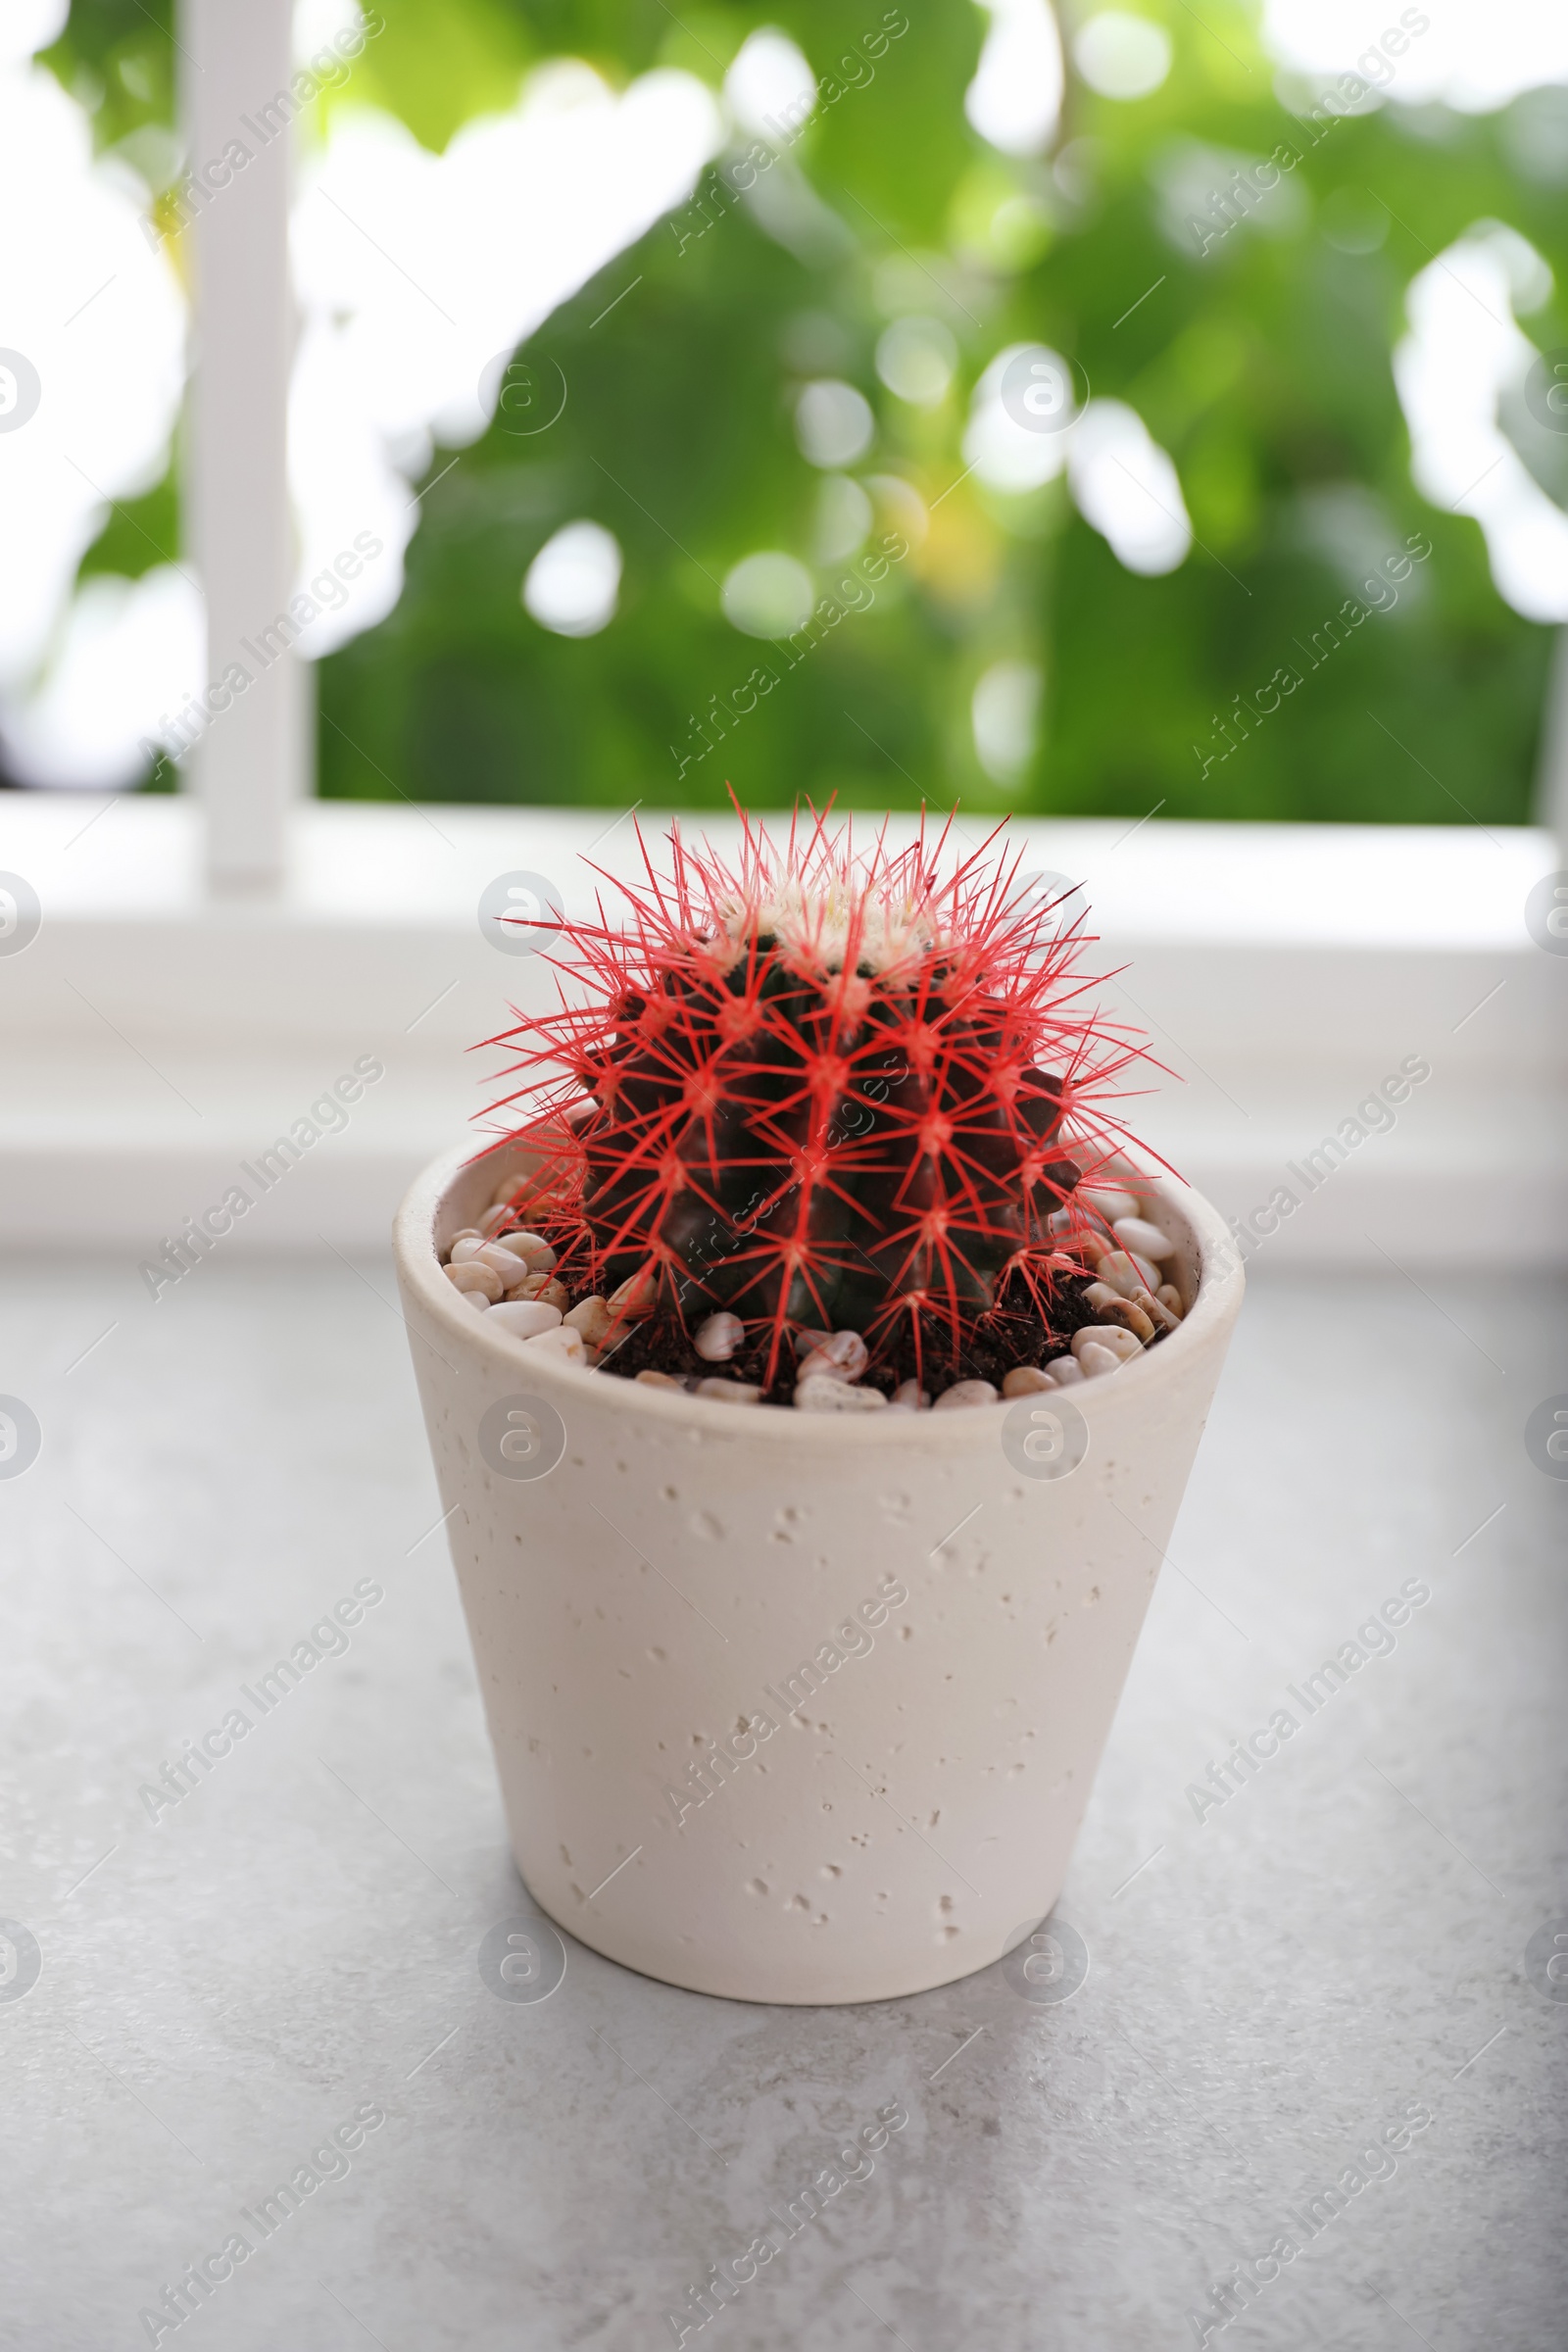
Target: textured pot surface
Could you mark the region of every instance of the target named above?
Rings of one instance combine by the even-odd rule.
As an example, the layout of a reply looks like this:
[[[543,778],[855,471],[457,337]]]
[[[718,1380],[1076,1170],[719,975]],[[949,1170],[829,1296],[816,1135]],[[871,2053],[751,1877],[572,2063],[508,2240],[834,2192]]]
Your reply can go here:
[[[412,1188],[395,1225],[398,1281],[518,1867],[538,1903],[586,1945],[654,1977],[708,1993],[777,2003],[849,2002],[909,1994],[990,1965],[1054,1904],[1241,1303],[1243,1276],[1221,1219],[1174,1179],[1140,1189],[1177,1250],[1174,1278],[1190,1309],[1180,1329],[1116,1374],[1051,1396],[945,1413],[827,1416],[729,1405],[585,1371],[490,1327],[446,1281],[437,1252],[528,1156],[514,1152],[472,1162],[462,1149],[437,1161]]]

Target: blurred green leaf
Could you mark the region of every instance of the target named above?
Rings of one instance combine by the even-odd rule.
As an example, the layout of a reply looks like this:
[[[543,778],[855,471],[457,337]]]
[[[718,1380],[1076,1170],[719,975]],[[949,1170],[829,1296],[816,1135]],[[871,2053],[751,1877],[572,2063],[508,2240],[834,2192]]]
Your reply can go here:
[[[1102,99],[1072,75],[1054,156],[1011,160],[986,147],[962,112],[986,21],[970,0],[910,0],[906,31],[876,50],[881,0],[671,10],[648,0],[387,0],[386,23],[336,104],[384,104],[435,148],[472,112],[511,103],[526,71],[556,55],[585,57],[618,86],[656,66],[680,66],[715,86],[747,32],[773,24],[798,42],[831,97],[757,194],[736,200],[710,172],[698,194],[548,321],[524,356],[564,369],[570,400],[553,430],[524,440],[501,417],[425,497],[397,611],[321,665],[320,789],[368,798],[719,805],[729,784],[755,807],[833,790],[857,807],[957,801],[981,810],[1489,823],[1526,819],[1551,633],[1509,611],[1493,587],[1477,524],[1433,511],[1415,490],[1391,364],[1410,280],[1474,221],[1509,221],[1564,275],[1568,247],[1560,175],[1519,168],[1544,140],[1528,99],[1495,118],[1387,106],[1306,127],[1287,111],[1241,7],[1142,0],[1175,43],[1164,86],[1135,103]],[[1059,481],[1025,499],[996,496],[965,476],[962,441],[972,387],[999,349],[1036,338],[1071,356],[1100,396],[1130,403],[1175,464],[1198,539],[1177,572],[1136,577],[1075,512]],[[824,498],[852,511],[798,447],[792,417],[802,385],[823,375],[853,384],[876,414],[875,446],[850,469],[889,529],[902,477],[930,509],[930,532],[805,660],[740,633],[722,612],[720,584],[745,556],[772,549],[808,564],[819,595],[853,574],[854,558],[823,555]],[[522,610],[521,580],[546,539],[579,517],[612,530],[625,555],[618,612],[597,637],[556,637]],[[1039,746],[1009,782],[986,774],[975,753],[970,698],[995,663],[1024,662],[1043,678]],[[1433,553],[1396,611],[1373,614],[1314,663],[1310,649],[1351,589],[1355,531],[1429,538]],[[54,64],[104,81],[103,122],[131,123],[135,106],[109,82],[152,28],[124,0],[78,1]],[[878,378],[878,338],[908,313],[938,320],[957,351],[954,384],[928,408],[902,399]],[[1301,159],[1250,216],[1200,251],[1181,192],[1286,147]],[[777,201],[790,190],[818,221],[812,239],[781,243]],[[1568,342],[1561,293],[1526,325],[1543,349]],[[1301,682],[1266,716],[1245,712],[1283,665]],[[759,668],[776,680],[749,710],[735,702]]]

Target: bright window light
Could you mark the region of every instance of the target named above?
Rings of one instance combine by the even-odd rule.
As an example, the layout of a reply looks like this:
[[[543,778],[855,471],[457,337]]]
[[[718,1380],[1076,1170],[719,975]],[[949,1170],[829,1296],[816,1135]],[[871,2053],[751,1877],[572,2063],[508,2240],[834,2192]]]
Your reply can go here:
[[[1396,104],[1416,105],[1439,100],[1464,113],[1498,109],[1525,89],[1568,80],[1568,11],[1559,0],[1437,0],[1429,7],[1396,9],[1387,0],[1265,0],[1262,29],[1265,44],[1282,65],[1305,75],[1328,76],[1353,71]]]
[[[988,776],[1003,786],[1017,784],[1033,756],[1038,738],[1038,722],[1043,678],[1037,665],[1023,661],[1004,661],[991,665],[976,683],[971,702],[971,724],[977,759]]]
[[[139,657],[147,648],[131,615],[143,603],[97,596],[78,630],[69,625],[77,565],[108,518],[110,500],[134,499],[154,487],[166,470],[183,387],[187,326],[184,300],[167,257],[142,232],[147,191],[122,159],[94,161],[89,119],[47,71],[31,63],[31,45],[54,38],[65,11],[50,0],[0,10],[0,220],[4,220],[4,306],[0,328],[0,672],[8,748],[19,775],[63,784],[129,779],[142,765],[137,740],[154,731],[171,684],[167,662],[150,674],[139,658],[120,662],[112,646],[118,620],[131,629]]]
[[[785,553],[764,550],[743,559],[726,576],[721,591],[722,610],[734,627],[751,636],[775,640],[787,638],[809,618],[815,601],[811,577],[805,565]]]
[[[385,617],[402,594],[404,551],[419,516],[411,493],[438,439],[454,449],[477,439],[507,393],[512,354],[560,305],[685,197],[725,134],[718,105],[695,75],[659,70],[615,92],[587,66],[567,59],[539,69],[510,111],[469,122],[434,157],[393,119],[363,107],[333,115],[325,147],[306,162],[293,226],[293,265],[302,324],[290,401],[290,468],[304,587],[366,532],[384,550],[301,636],[298,651],[317,659]],[[24,354],[40,381],[38,409],[23,428],[0,431],[0,681],[7,747],[18,773],[41,782],[96,784],[134,777],[166,715],[205,683],[199,652],[185,677],[189,616],[170,622],[166,660],[148,657],[146,615],[195,594],[192,583],[111,594],[84,582],[72,612],[76,566],[106,520],[107,500],[141,496],[165,473],[183,388],[187,319],[179,284],[161,244],[144,233],[149,192],[120,156],[94,163],[89,118],[31,55],[60,31],[63,0],[16,0],[0,12],[0,217],[27,226],[6,240],[7,305],[1,343]],[[352,0],[312,0],[295,30],[317,47],[353,12]],[[558,392],[542,363],[526,426],[553,421]]]
[[[365,20],[358,0],[295,0],[292,15],[291,46],[296,65],[307,67],[314,56],[345,34],[358,31]]]
[[[1017,155],[1037,155],[1049,146],[1058,123],[1063,88],[1063,64],[1055,18],[1046,0],[979,0],[992,17],[975,75],[965,95],[965,115],[976,131],[1001,152]]]
[[[869,448],[874,437],[875,419],[868,402],[854,386],[836,379],[823,379],[805,386],[796,407],[796,428],[800,449],[812,466],[836,469],[856,463]]]
[[[813,529],[812,553],[815,561],[824,564],[834,564],[854,555],[869,535],[875,515],[872,501],[860,484],[845,474],[827,473],[818,488]]]
[[[788,146],[816,105],[816,79],[808,61],[794,41],[775,27],[762,27],[751,33],[739,49],[725,76],[722,91],[738,126],[753,137],[764,139],[776,148]]]
[[[925,316],[900,318],[884,331],[876,347],[876,368],[881,381],[900,398],[915,406],[937,406],[945,397],[956,367],[957,351],[954,336],[941,320]]]
[[[173,755],[205,731],[208,718],[190,700],[204,691],[205,613],[192,575],[172,565],[160,565],[133,581],[114,575],[94,575],[83,582],[67,612],[44,680],[6,709],[3,729],[6,752],[18,770],[35,784],[60,788],[117,789],[133,783],[146,767],[148,742]]]
[[[599,633],[609,624],[616,609],[622,564],[620,546],[612,533],[592,520],[576,520],[557,531],[535,557],[522,582],[521,601],[531,616],[543,626],[562,636],[586,637]]]
[[[0,68],[25,64],[38,51],[51,44],[64,28],[69,15],[69,0],[7,0],[7,6],[0,13]]]
[[[399,122],[367,108],[337,113],[293,219],[294,275],[304,320],[291,399],[290,470],[303,545],[301,575],[307,582],[366,529],[380,537],[386,550],[353,584],[348,604],[312,623],[299,648],[317,659],[372,625],[395,606],[403,585],[403,553],[418,519],[410,485],[428,466],[435,442],[459,450],[486,430],[504,394],[519,453],[539,449],[567,393],[544,356],[524,361],[526,386],[509,367],[512,355],[559,306],[686,196],[724,133],[717,104],[698,79],[678,71],[650,72],[617,94],[588,65],[564,59],[534,72],[512,110],[466,123],[441,156],[430,155]]]
[[[1516,409],[1519,443],[1537,434],[1555,455],[1562,436],[1549,401],[1548,363],[1514,321],[1514,309],[1537,305],[1551,277],[1540,256],[1513,229],[1483,222],[1428,265],[1407,288],[1406,309],[1411,330],[1394,354],[1394,373],[1412,443],[1411,478],[1434,506],[1474,518],[1483,530],[1494,584],[1514,610],[1535,621],[1568,621],[1568,517],[1535,478],[1499,418],[1504,403]]]
[[[1184,561],[1192,542],[1192,531],[1174,464],[1152,439],[1135,411],[1117,400],[1092,401],[1066,439],[1071,493],[1085,518],[1105,537],[1120,562],[1133,572],[1158,576],[1175,569]]]
[[[1061,472],[1066,460],[1065,431],[1073,416],[1072,371],[1066,360],[1042,344],[1021,344],[1006,346],[989,365],[975,388],[963,447],[964,460],[985,486],[1004,493],[1023,494],[1039,488]]]
[[[1162,26],[1121,10],[1106,10],[1090,18],[1073,40],[1073,61],[1080,75],[1098,94],[1123,102],[1140,99],[1159,88],[1168,75],[1173,54],[1171,39]]]

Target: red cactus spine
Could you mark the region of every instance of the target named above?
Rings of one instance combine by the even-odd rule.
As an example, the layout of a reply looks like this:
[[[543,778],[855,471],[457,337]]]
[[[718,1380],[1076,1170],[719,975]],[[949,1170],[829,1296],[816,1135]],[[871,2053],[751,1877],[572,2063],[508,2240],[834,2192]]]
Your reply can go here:
[[[626,920],[565,925],[561,1008],[505,1033],[527,1083],[496,1109],[529,1105],[526,1138],[552,1154],[553,1231],[572,1271],[607,1294],[627,1283],[690,1321],[722,1304],[767,1340],[770,1378],[795,1328],[858,1329],[876,1353],[908,1317],[919,1348],[942,1344],[956,1361],[964,1331],[992,1310],[1014,1272],[1040,1297],[1060,1265],[1061,1224],[1083,1168],[1062,1138],[1064,1120],[1115,1137],[1105,1090],[1140,1051],[1137,1041],[1084,1011],[1078,928],[1056,936],[1057,909],[1019,894],[1018,858],[996,855],[995,839],[944,877],[950,832],[895,853],[881,836],[864,856],[820,816],[777,848],[747,818],[735,867],[672,835],[669,871],[659,874],[644,847],[645,881],[623,890]]]

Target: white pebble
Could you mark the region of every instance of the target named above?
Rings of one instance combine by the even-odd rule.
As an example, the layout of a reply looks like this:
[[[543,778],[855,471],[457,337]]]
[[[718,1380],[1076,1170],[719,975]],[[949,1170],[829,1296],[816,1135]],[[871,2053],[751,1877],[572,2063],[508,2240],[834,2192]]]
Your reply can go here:
[[[1003,1396],[1009,1399],[1038,1392],[1053,1385],[1046,1372],[1040,1367],[1027,1365],[1013,1367],[1004,1377],[1002,1388]]]
[[[1078,1360],[1086,1378],[1091,1380],[1108,1375],[1120,1369],[1122,1359],[1108,1348],[1090,1342],[1078,1353]]]
[[[487,1246],[482,1236],[475,1234],[464,1234],[456,1238],[451,1248],[449,1263],[460,1264],[475,1259]]]
[[[502,1280],[504,1288],[510,1286],[517,1280],[522,1270],[515,1255],[493,1242],[483,1242],[461,1262],[487,1264],[495,1270]]]
[[[815,1332],[809,1335],[812,1345],[810,1351],[800,1364],[799,1377],[819,1373],[854,1381],[859,1378],[868,1364],[868,1348],[858,1332],[845,1330],[826,1335]]]
[[[491,1303],[482,1291],[460,1291],[458,1295],[476,1310],[482,1313],[489,1313]]]
[[[635,1276],[629,1277],[610,1295],[607,1303],[612,1319],[638,1318],[654,1313],[657,1298],[657,1274],[650,1268]]]
[[[469,1261],[446,1267],[445,1271],[448,1279],[459,1292],[481,1293],[491,1303],[502,1298],[502,1282],[494,1269],[480,1261]]]
[[[582,1362],[586,1352],[581,1333],[559,1321],[547,1329],[528,1335],[526,1344],[533,1348],[563,1354],[570,1361]],[[504,1307],[496,1311],[504,1313],[508,1310]]]
[[[764,1391],[760,1387],[721,1377],[708,1377],[699,1380],[695,1392],[698,1396],[744,1405],[756,1405],[760,1403]]]
[[[520,1339],[529,1340],[562,1326],[562,1318],[558,1308],[542,1301],[507,1301],[489,1308],[490,1320],[499,1328]],[[581,1344],[581,1333],[575,1335]]]
[[[523,1208],[544,1199],[552,1189],[549,1175],[536,1170],[530,1175],[515,1172],[502,1179],[494,1197],[494,1206],[507,1208],[514,1216],[520,1214]]]
[[[1096,1269],[1096,1280],[1106,1285],[1125,1298],[1135,1299],[1142,1292],[1153,1290],[1160,1280],[1157,1271],[1152,1264],[1124,1250],[1114,1250],[1102,1255]]]
[[[1129,1254],[1118,1250],[1110,1250],[1101,1254],[1094,1269],[1095,1285],[1107,1287],[1115,1294],[1130,1299],[1145,1288]]]
[[[555,1306],[564,1316],[569,1304],[569,1295],[564,1285],[552,1275],[542,1272],[522,1275],[521,1279],[509,1287],[506,1294],[509,1300],[539,1301]]]
[[[969,1379],[954,1384],[935,1399],[933,1410],[962,1409],[990,1404],[998,1400],[999,1393],[993,1384],[985,1380]]]
[[[1070,1354],[1054,1360],[1044,1368],[1047,1378],[1053,1387],[1063,1388],[1081,1384],[1087,1376],[1077,1358]]]
[[[1097,1346],[1111,1353],[1120,1361],[1128,1360],[1143,1351],[1142,1342],[1132,1333],[1115,1325],[1092,1325],[1075,1332],[1071,1342],[1072,1352],[1082,1361],[1087,1348]]]
[[[1147,1309],[1154,1304],[1148,1292],[1141,1292],[1136,1299],[1127,1299],[1102,1281],[1090,1284],[1084,1295],[1086,1304],[1092,1307],[1101,1322],[1118,1325],[1146,1344],[1155,1338],[1155,1319]]]
[[[611,1327],[612,1319],[606,1301],[602,1296],[594,1295],[582,1301],[564,1316],[564,1321],[581,1332],[585,1342],[591,1348],[597,1347],[607,1335]]]
[[[931,1408],[931,1396],[915,1380],[911,1379],[898,1385],[889,1400],[891,1408],[903,1411],[921,1411]]]
[[[1162,1305],[1179,1321],[1184,1317],[1185,1309],[1180,1293],[1173,1284],[1167,1282],[1160,1285],[1154,1295],[1158,1302]]]
[[[675,1391],[684,1393],[684,1383],[681,1379],[651,1368],[646,1368],[635,1374],[635,1384]]]
[[[818,1412],[857,1411],[886,1408],[888,1400],[879,1390],[854,1386],[842,1378],[815,1375],[801,1380],[796,1388],[794,1401],[796,1410]]]
[[[519,1231],[497,1237],[488,1247],[527,1260],[531,1271],[553,1271],[558,1263],[557,1251],[543,1236],[529,1231]]]
[[[744,1322],[732,1313],[721,1311],[710,1316],[698,1329],[693,1340],[694,1348],[704,1360],[711,1362],[727,1362],[746,1338]]]
[[[514,1172],[503,1179],[495,1196],[496,1205],[510,1205],[514,1212],[546,1196],[552,1187],[548,1168],[543,1171],[537,1168],[530,1174]],[[568,1124],[573,1114],[567,1113]]]
[[[1139,1204],[1135,1197],[1121,1190],[1088,1186],[1080,1184],[1074,1197],[1114,1228],[1115,1221],[1136,1216]]]
[[[1174,1255],[1176,1245],[1154,1225],[1134,1214],[1127,1214],[1114,1219],[1112,1229],[1117,1239],[1128,1252],[1155,1262]]]
[[[509,1220],[512,1213],[510,1203],[503,1200],[489,1209],[479,1220],[479,1231],[484,1238],[492,1237],[501,1225]]]

